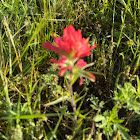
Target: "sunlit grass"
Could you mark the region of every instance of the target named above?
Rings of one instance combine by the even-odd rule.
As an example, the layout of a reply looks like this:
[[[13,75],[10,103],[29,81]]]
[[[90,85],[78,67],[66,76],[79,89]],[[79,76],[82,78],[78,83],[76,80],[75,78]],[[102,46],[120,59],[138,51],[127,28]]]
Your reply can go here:
[[[131,137],[140,137],[139,126],[135,126],[135,122],[139,122],[140,116],[136,113],[133,114],[133,110],[125,109],[125,114],[121,115],[117,113],[124,113],[118,106],[114,106],[116,101],[113,100],[115,90],[119,87],[123,88],[124,83],[128,82],[132,83],[137,90],[135,98],[139,100],[139,79],[135,77],[140,75],[140,9],[140,1],[136,0],[132,1],[128,0],[101,0],[97,1],[91,0],[30,0],[1,0],[0,3],[0,85],[0,139],[22,140],[23,139],[44,139],[48,140],[55,139],[82,139],[84,140],[92,138],[97,139],[110,139],[122,137],[128,137],[128,132]],[[74,86],[74,97],[78,105],[78,125],[76,129],[74,125],[72,109],[70,106],[68,89],[66,80],[57,76],[58,68],[50,62],[50,58],[58,58],[58,56],[52,52],[48,51],[44,49],[42,43],[46,41],[53,43],[53,37],[58,35],[62,36],[64,28],[71,24],[77,29],[81,29],[84,38],[89,38],[90,45],[96,42],[98,45],[90,57],[86,58],[88,63],[94,62],[94,66],[88,69],[96,75],[96,81],[93,85],[86,79],[83,86],[80,88],[77,82]],[[106,128],[102,128],[99,122],[104,122],[104,117],[117,121],[124,121],[123,123],[115,125],[110,121],[111,125],[107,124]],[[133,127],[137,128],[135,133],[132,131]],[[124,124],[128,121],[129,125]],[[112,111],[116,110],[117,114]],[[129,133],[126,128],[130,129]]]

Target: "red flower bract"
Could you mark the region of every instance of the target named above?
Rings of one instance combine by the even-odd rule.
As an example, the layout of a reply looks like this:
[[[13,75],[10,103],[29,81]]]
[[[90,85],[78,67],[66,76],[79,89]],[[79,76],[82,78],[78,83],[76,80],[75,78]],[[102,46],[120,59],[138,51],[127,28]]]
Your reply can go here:
[[[70,65],[67,65],[67,60],[66,56],[62,55],[60,59],[61,60],[56,61],[58,60],[51,59],[51,62],[55,63],[59,66],[61,67],[59,71],[59,76],[63,76],[64,72],[72,68],[71,67]]]
[[[87,61],[86,63],[83,59],[79,59],[77,62],[76,66],[79,68],[82,68],[86,66],[87,65]]]
[[[54,38],[54,42],[58,45],[57,46],[53,46],[53,45],[47,42],[43,43],[43,44],[45,48],[53,51],[61,55],[64,55],[75,58],[81,58],[87,56],[89,56],[91,53],[91,49],[95,48],[97,44],[93,45],[95,46],[90,47],[89,43],[88,45],[88,40],[87,40],[84,38],[82,38],[81,30],[75,31],[74,27],[72,25],[68,26],[68,27],[64,29],[63,38],[62,40],[60,36],[58,38]]]

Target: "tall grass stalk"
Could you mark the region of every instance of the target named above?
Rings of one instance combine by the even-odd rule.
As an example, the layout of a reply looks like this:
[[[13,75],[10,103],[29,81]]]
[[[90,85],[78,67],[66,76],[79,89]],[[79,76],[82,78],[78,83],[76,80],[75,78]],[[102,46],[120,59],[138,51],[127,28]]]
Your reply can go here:
[[[129,8],[130,4],[130,0],[128,0],[126,8],[124,14],[122,10],[121,12],[121,18],[122,22],[121,29],[119,37],[117,44],[115,53],[114,57],[116,57],[116,54],[121,41],[124,27],[125,27],[125,22],[126,14]]]
[[[124,139],[129,138],[127,130],[133,139],[137,139],[140,137],[138,124],[140,123],[139,108],[139,92],[140,44],[139,27],[140,29],[140,0],[113,0],[101,0],[97,1],[93,0],[14,0],[1,0],[0,3],[0,88],[0,139],[11,139],[16,136],[19,139],[49,139],[69,139],[73,140],[80,139],[86,140],[95,139]],[[54,36],[61,35],[64,28],[71,24],[76,30],[81,29],[84,38],[89,38],[90,42],[99,44],[92,53],[91,57],[87,60],[95,65],[89,70],[96,75],[96,81],[94,84],[85,79],[82,86],[80,88],[77,81],[73,86],[70,83],[70,90],[62,77],[58,78],[57,74],[58,68],[50,63],[51,58],[59,58],[54,53],[45,50],[42,45],[44,41],[52,42]],[[75,117],[73,117],[72,109],[73,109]],[[70,94],[73,101],[70,101]],[[77,121],[77,125],[73,126]],[[73,107],[71,108],[70,102]]]
[[[8,87],[8,81],[6,76],[2,71],[2,69],[0,69],[0,74],[3,85],[5,94],[6,100],[8,107],[8,109],[9,113],[12,109],[10,100],[9,96]]]

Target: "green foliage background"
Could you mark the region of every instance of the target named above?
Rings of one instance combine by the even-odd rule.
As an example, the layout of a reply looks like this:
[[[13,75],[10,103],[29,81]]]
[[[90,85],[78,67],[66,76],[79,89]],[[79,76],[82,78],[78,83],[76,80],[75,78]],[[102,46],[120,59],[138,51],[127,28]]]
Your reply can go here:
[[[85,140],[89,139],[100,140],[112,139],[115,140],[135,138],[140,138],[140,128],[138,124],[140,123],[140,81],[139,83],[140,70],[140,0],[78,0],[1,0],[0,5],[0,91],[0,139],[9,140],[36,140],[70,139]],[[74,86],[74,95],[77,105],[78,123],[78,127],[74,128],[73,114],[69,99],[69,93],[66,79],[58,77],[58,67],[54,64],[49,63],[51,58],[59,59],[57,54],[44,49],[42,44],[46,41],[53,43],[53,37],[58,35],[62,36],[64,28],[72,24],[76,30],[81,29],[83,37],[89,38],[89,42],[92,46],[95,42],[99,45],[92,51],[92,55],[84,59],[89,63],[94,62],[95,64],[89,69],[96,77],[96,82],[92,83],[85,79],[82,88],[76,82]]]

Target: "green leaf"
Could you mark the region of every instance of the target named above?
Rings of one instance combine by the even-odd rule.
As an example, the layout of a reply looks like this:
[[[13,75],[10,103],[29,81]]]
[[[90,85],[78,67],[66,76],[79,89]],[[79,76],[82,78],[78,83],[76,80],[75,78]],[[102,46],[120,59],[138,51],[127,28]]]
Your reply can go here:
[[[86,116],[81,114],[78,114],[79,117],[85,119],[86,119]]]
[[[130,140],[130,138],[127,132],[125,131],[128,130],[124,127],[118,124],[116,124],[116,125],[120,131],[122,136],[123,136],[124,139],[129,140]]]
[[[77,74],[76,76],[75,74],[74,76],[71,83],[73,85],[76,81],[78,78]]]
[[[70,98],[69,96],[64,96],[62,97],[61,97],[56,100],[46,104],[43,105],[46,107],[52,105],[54,105],[60,103],[60,102],[68,100],[69,102]]]
[[[84,95],[75,100],[76,103],[82,99],[87,95],[87,91]]]
[[[138,75],[137,78],[137,94],[140,98],[140,81]]]
[[[52,133],[52,135],[50,139],[51,140],[53,140],[53,138],[57,139],[56,133],[58,129],[63,116],[62,114],[59,118],[59,121],[58,121],[54,130]]]
[[[123,123],[125,121],[121,119],[116,120],[118,119],[112,121],[115,123]]]
[[[56,113],[50,113],[46,114],[38,114],[26,115],[11,117],[1,117],[0,120],[4,120],[15,119],[28,119],[41,118],[47,117],[58,116],[58,114]]]
[[[90,75],[91,73],[82,69],[81,69],[77,71],[73,74],[78,77],[83,77],[88,79],[93,82],[95,82],[95,78],[94,78]]]
[[[97,115],[92,119],[96,122],[99,122],[106,119],[105,118],[105,117],[101,115]]]
[[[107,121],[106,121],[101,124],[96,124],[98,123],[94,124],[97,126],[95,127],[102,128],[104,129],[106,125],[107,127]]]

